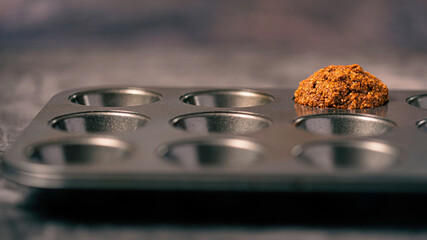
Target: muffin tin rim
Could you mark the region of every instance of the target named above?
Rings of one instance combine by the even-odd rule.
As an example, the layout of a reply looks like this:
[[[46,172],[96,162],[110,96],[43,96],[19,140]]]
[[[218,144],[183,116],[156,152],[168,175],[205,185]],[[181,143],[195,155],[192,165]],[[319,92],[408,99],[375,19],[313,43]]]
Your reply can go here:
[[[424,125],[427,125],[427,118],[419,120],[415,123],[418,129],[422,128]]]

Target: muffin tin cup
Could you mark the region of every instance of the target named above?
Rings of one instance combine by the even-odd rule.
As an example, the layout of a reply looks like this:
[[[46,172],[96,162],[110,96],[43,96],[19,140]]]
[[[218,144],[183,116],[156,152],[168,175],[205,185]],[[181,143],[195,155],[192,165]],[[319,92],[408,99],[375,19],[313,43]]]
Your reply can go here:
[[[377,117],[366,115],[346,113],[339,114],[319,114],[302,117],[297,118],[294,122],[294,125],[298,128],[302,129],[315,134],[326,135],[340,135],[353,137],[356,136],[375,136],[384,134],[391,131],[396,128],[396,124],[389,120]]]
[[[426,132],[427,132],[427,119],[422,119],[424,120],[421,120],[416,123],[418,128],[423,131]]]
[[[380,171],[394,166],[403,160],[403,155],[400,150],[388,144],[374,141],[357,140],[345,141],[330,141],[314,142],[303,145],[297,146],[292,150],[294,155],[300,161],[315,168],[330,171]]]
[[[254,132],[259,131],[268,127],[272,124],[271,120],[264,117],[252,114],[233,112],[203,112],[201,113],[197,113],[179,116],[171,120],[172,126],[185,131],[193,133],[200,133],[198,134],[207,133],[234,134],[234,135],[251,133]]]
[[[223,90],[219,90],[201,91],[189,93],[181,97],[181,101],[185,103],[198,106],[202,106],[224,108],[231,108],[236,107],[240,108],[245,107],[261,106],[272,102],[275,99],[270,95],[260,92],[245,90],[241,90],[225,89]]]
[[[29,162],[35,163],[47,166],[86,166],[118,164],[128,159],[132,152],[131,148],[121,141],[109,138],[91,137],[87,138],[65,138],[53,141],[35,144],[28,147],[26,151]]]
[[[258,144],[247,140],[237,139],[231,139],[208,139],[188,141],[182,141],[173,143],[163,146],[159,149],[159,153],[163,159],[177,166],[189,169],[220,168],[238,168],[253,165],[258,161],[263,159],[263,148]]]
[[[68,132],[79,133],[112,133],[121,132],[134,131],[146,125],[150,120],[149,118],[143,115],[133,113],[125,112],[101,111],[95,112],[80,112],[58,117],[50,121],[52,128]]]
[[[161,99],[161,95],[155,92],[143,89],[137,88],[124,87],[122,88],[104,88],[85,91],[78,92],[70,96],[69,100],[74,103],[87,106],[104,107],[118,107],[137,106],[149,104],[157,102]]]
[[[153,190],[298,192],[302,191],[319,192],[427,192],[427,166],[425,144],[427,137],[425,130],[427,113],[423,108],[411,106],[410,96],[425,96],[425,91],[390,91],[390,100],[384,107],[355,110],[317,109],[293,103],[293,89],[225,89],[141,87],[118,86],[70,90],[60,93],[53,97],[30,124],[6,155],[3,164],[4,177],[30,187],[65,189]]]
[[[427,94],[421,94],[417,95],[414,95],[406,99],[407,103],[413,106],[423,109],[427,109]]]

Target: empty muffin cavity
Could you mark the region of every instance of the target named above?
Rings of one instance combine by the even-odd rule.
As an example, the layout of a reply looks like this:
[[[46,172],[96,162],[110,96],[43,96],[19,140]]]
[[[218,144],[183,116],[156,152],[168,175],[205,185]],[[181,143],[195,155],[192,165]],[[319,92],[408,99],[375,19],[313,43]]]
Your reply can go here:
[[[357,136],[375,136],[384,134],[392,130],[396,127],[395,123],[389,120],[377,117],[357,114],[320,114],[318,115],[311,115],[298,118],[294,121],[294,125],[298,128],[305,130],[312,133],[323,135],[334,135]]]
[[[418,95],[412,96],[406,99],[407,103],[413,106],[423,109],[427,109],[427,94],[420,94],[422,95]]]
[[[70,139],[65,139],[57,141],[47,142],[31,146],[27,150],[27,154],[31,162],[34,162],[49,165],[89,165],[112,164],[124,161],[130,156],[131,152],[129,145],[119,140],[108,138],[74,138]]]
[[[145,116],[137,114],[125,112],[83,112],[63,116],[53,119],[50,123],[53,128],[58,129],[64,131],[78,133],[110,133],[121,132],[134,131],[144,126],[149,122],[149,118]]]
[[[418,128],[421,130],[425,131],[426,133],[427,131],[427,119],[422,119],[424,120],[421,120],[416,123]]]
[[[318,142],[306,144],[295,147],[292,151],[293,155],[297,157],[299,161],[317,168],[327,170],[358,170],[379,171],[390,167],[399,162],[402,158],[400,151],[396,148],[385,143],[372,141],[347,141]]]
[[[161,99],[161,95],[157,93],[150,91],[142,89],[134,88],[105,88],[107,89],[102,89],[86,91],[80,92],[72,95],[69,99],[74,103],[82,105],[100,107],[119,107],[136,106],[149,104],[157,102]]]
[[[273,101],[273,97],[267,94],[256,92],[249,91],[245,90],[212,90],[208,91],[203,91],[190,93],[185,95],[181,97],[181,101],[185,103],[198,106],[215,107],[223,108],[240,107],[250,107],[264,105],[269,103]]]
[[[251,114],[226,112],[207,112],[205,113],[198,113],[179,116],[173,119],[170,123],[175,127],[193,133],[213,133],[236,134],[244,134],[259,131],[270,126],[272,121],[267,118]]]
[[[262,148],[260,145],[250,141],[239,139],[230,139],[207,139],[178,142],[167,145],[160,148],[160,153],[163,158],[169,162],[181,167],[190,168],[219,167],[241,167],[251,165],[255,163],[262,158],[263,154]]]

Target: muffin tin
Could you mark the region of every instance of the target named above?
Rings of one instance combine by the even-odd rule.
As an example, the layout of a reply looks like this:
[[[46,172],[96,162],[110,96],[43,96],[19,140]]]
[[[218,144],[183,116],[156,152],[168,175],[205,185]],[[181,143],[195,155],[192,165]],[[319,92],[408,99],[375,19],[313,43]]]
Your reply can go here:
[[[350,110],[320,109],[294,104],[292,89],[232,89],[174,88],[113,86],[106,87],[78,89],[62,92],[53,97],[34,119],[6,155],[3,164],[3,173],[6,178],[26,186],[45,189],[63,189],[152,190],[286,192],[427,192],[427,95],[425,91],[390,91],[390,101],[385,106],[369,109]]]

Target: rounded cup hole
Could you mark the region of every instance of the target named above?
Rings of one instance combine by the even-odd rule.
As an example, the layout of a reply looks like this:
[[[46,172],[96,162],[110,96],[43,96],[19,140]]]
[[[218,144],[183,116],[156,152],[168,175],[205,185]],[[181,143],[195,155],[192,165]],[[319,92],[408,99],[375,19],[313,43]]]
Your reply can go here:
[[[317,115],[311,115],[298,118],[294,121],[294,125],[298,128],[303,129],[309,132],[322,135],[334,135],[357,136],[372,136],[384,134],[394,129],[397,126],[391,121],[377,117],[353,114],[321,114]]]
[[[424,119],[417,122],[417,127],[422,130],[426,132],[427,132],[427,119]]]
[[[51,121],[51,125],[53,128],[69,132],[84,133],[109,133],[130,131],[134,131],[142,127],[148,123],[149,118],[141,115],[129,113],[119,112],[85,112],[83,113],[79,113],[63,116],[56,118]]]
[[[255,143],[246,140],[234,139],[217,139],[213,140],[206,140],[182,142],[172,144],[162,147],[160,151],[163,158],[170,162],[183,167],[189,168],[212,167],[238,167],[250,165],[261,159],[263,155],[263,152],[261,146]]]
[[[214,133],[237,134],[245,134],[261,130],[270,126],[272,122],[268,119],[263,117],[249,114],[235,113],[215,112],[213,113],[201,113],[179,116],[172,120],[171,122],[174,127],[190,132],[195,133]]]
[[[381,170],[394,165],[401,159],[401,155],[398,149],[383,143],[371,141],[344,141],[340,142],[328,142],[310,143],[305,145],[294,147],[293,153],[300,161],[318,168],[328,170],[342,169],[367,170]]]
[[[158,101],[161,99],[161,95],[157,93],[145,90],[133,88],[109,88],[107,89],[103,89],[88,91],[81,92],[74,94],[69,98],[72,102],[77,104],[89,106],[104,107],[117,107],[136,106],[150,104]]]
[[[424,109],[427,109],[427,94],[420,94],[422,95],[417,95],[410,97],[407,100],[406,98],[407,103],[413,106]]]
[[[72,139],[42,144],[30,147],[27,152],[29,158],[33,162],[50,165],[86,165],[109,164],[120,162],[127,159],[131,152],[129,146],[123,142],[117,140],[106,138],[83,138],[81,139]]]
[[[240,107],[250,107],[264,105],[269,103],[273,101],[273,97],[269,95],[261,93],[249,91],[237,90],[213,90],[211,91],[205,91],[190,93],[181,97],[181,101],[185,103],[198,106],[215,107],[223,108]]]

